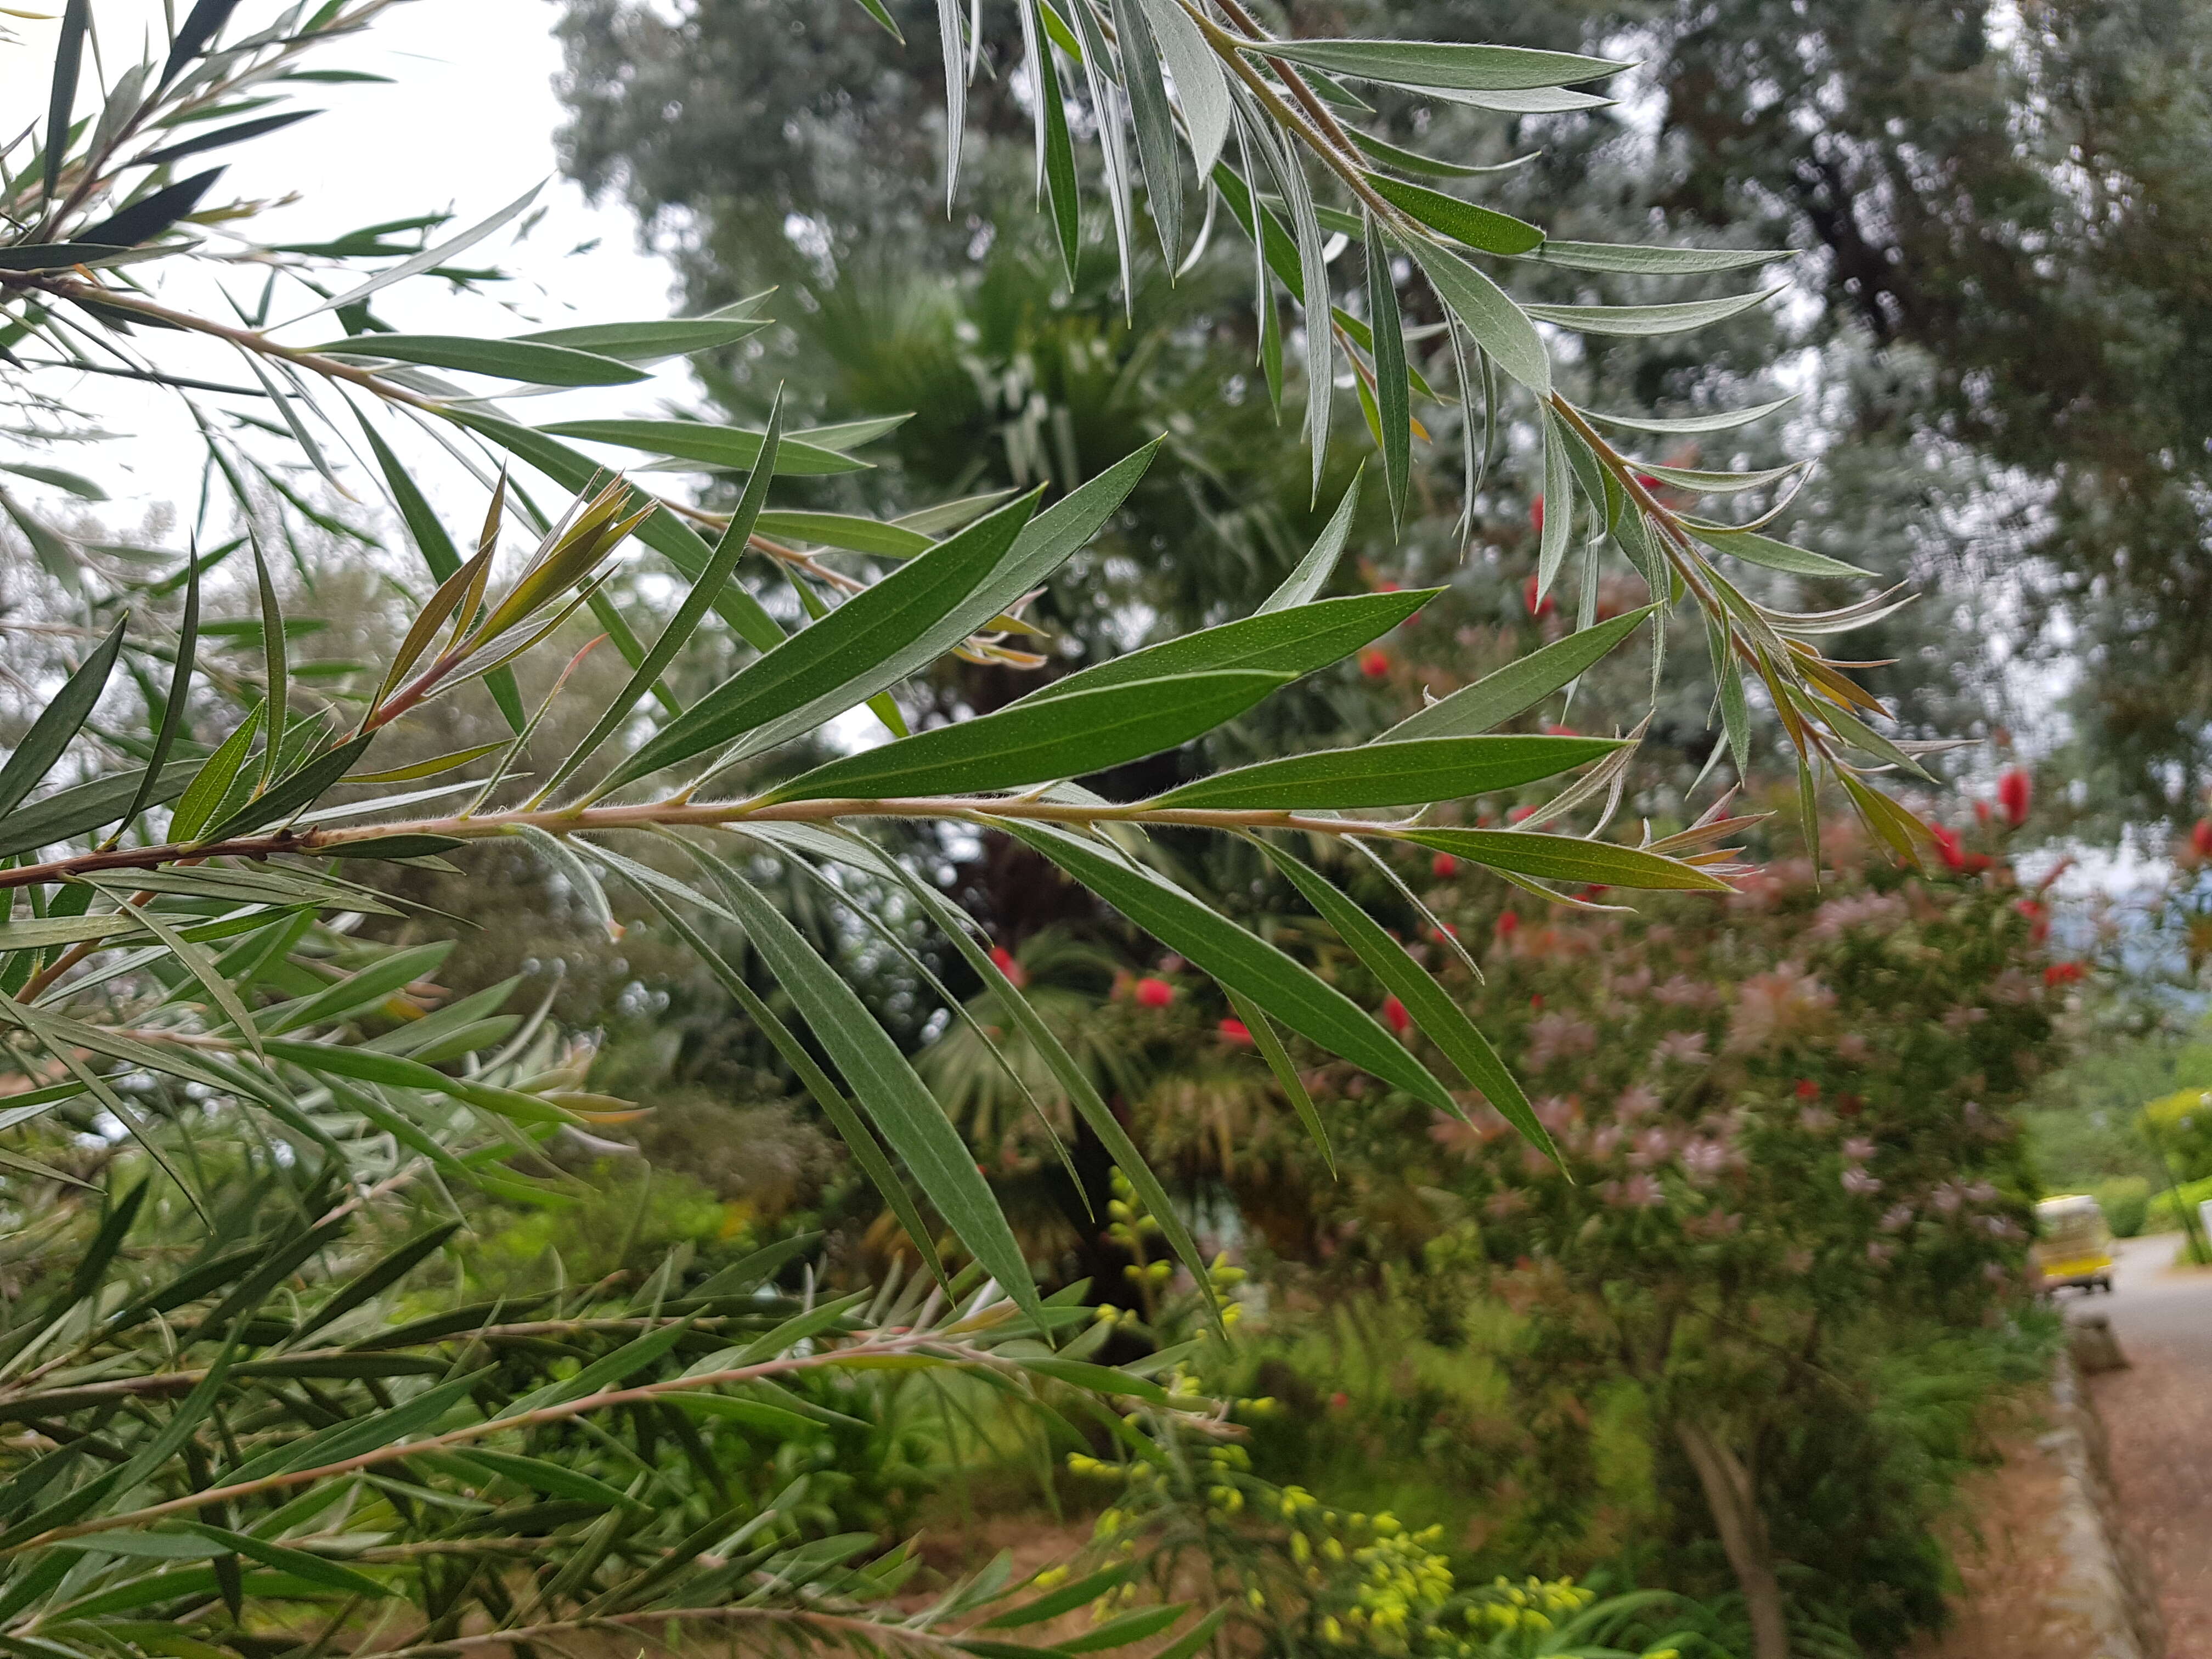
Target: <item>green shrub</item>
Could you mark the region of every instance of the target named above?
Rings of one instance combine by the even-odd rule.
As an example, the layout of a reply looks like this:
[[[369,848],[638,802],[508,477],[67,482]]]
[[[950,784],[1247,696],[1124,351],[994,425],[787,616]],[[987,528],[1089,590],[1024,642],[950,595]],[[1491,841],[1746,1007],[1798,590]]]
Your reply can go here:
[[[2138,1176],[2106,1181],[2097,1188],[2095,1195],[2112,1233],[2118,1237],[2134,1237],[2143,1232],[2151,1202],[2149,1182]]]
[[[2199,1204],[2212,1199],[2212,1175],[2157,1194],[2148,1200],[2146,1230],[2156,1231],[2188,1231],[2189,1217]]]

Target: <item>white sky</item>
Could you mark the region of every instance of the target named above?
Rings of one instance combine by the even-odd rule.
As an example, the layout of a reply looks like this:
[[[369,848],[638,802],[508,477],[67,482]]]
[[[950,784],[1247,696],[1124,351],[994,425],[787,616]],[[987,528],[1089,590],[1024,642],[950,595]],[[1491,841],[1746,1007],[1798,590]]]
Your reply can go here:
[[[538,201],[550,210],[519,250],[505,228],[457,262],[526,272],[527,279],[491,286],[494,300],[454,299],[441,282],[416,278],[376,298],[379,314],[404,327],[496,334],[565,323],[660,317],[672,311],[672,274],[664,263],[638,252],[631,216],[616,204],[594,210],[556,173],[552,136],[563,114],[550,82],[561,66],[553,0],[410,0],[303,67],[358,69],[391,76],[393,83],[297,87],[295,104],[326,112],[279,134],[208,156],[229,167],[210,199],[301,198],[257,219],[252,234],[269,243],[322,240],[380,221],[449,210],[457,216],[445,234],[489,215],[542,179],[548,181]],[[134,524],[146,504],[191,501],[198,489],[201,447],[178,412],[139,386],[83,378],[77,395],[82,410],[138,441],[52,459],[95,475],[118,502],[102,513],[118,530]],[[0,45],[0,125],[11,137],[46,106],[56,22],[16,22],[21,46]],[[137,60],[142,40],[161,40],[161,0],[94,0],[109,77]],[[681,380],[534,401],[526,410],[532,421],[579,414],[578,396],[593,414],[642,412]],[[163,339],[153,354],[179,372],[229,382],[246,378],[233,353]],[[231,34],[258,27],[282,9],[276,0],[245,0]],[[288,343],[307,344],[340,332],[327,313],[282,335]],[[78,112],[88,111],[100,94],[96,67],[87,53]],[[296,286],[275,314],[295,316],[308,301]],[[202,289],[174,297],[189,307],[214,300]],[[258,291],[258,277],[236,284],[243,298]],[[58,15],[60,0],[35,4]]]

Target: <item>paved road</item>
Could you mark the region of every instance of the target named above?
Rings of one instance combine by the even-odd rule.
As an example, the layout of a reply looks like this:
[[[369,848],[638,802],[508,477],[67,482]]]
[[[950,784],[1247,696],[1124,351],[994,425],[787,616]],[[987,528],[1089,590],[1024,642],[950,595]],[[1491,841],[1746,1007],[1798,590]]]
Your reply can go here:
[[[2114,1475],[2129,1521],[2144,1546],[2159,1583],[2169,1632],[2169,1659],[2212,1659],[2212,1270],[2175,1269],[2178,1234],[2120,1241],[2114,1291],[2107,1296],[2067,1292],[2064,1305],[2069,1315],[2106,1314],[2130,1368],[2091,1379],[2096,1402],[2110,1431]]]

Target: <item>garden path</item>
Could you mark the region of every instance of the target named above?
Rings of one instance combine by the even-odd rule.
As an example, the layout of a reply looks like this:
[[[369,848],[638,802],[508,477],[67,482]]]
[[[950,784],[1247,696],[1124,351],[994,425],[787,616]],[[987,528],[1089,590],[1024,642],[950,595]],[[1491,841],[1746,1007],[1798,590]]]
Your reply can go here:
[[[2114,1293],[2091,1299],[2095,1310],[2106,1313],[2130,1367],[2090,1379],[2097,1407],[2109,1431],[2114,1480],[2130,1527],[2144,1548],[2158,1582],[2168,1634],[2168,1659],[2212,1659],[2212,1271],[2173,1268],[2179,1236],[2163,1235],[2120,1242]]]

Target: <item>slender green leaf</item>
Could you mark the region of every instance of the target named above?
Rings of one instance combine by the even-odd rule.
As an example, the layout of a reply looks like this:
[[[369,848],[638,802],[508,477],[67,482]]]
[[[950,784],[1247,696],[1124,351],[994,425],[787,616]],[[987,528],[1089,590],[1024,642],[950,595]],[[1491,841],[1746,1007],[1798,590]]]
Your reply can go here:
[[[1740,410],[1714,412],[1698,416],[1664,418],[1623,416],[1582,410],[1583,416],[1594,423],[1612,428],[1665,434],[1698,434],[1735,429],[1780,410],[1797,400],[1799,394],[1793,395]]]
[[[1542,412],[1543,443],[1541,503],[1543,509],[1540,541],[1536,591],[1540,605],[1556,581],[1571,543],[1575,498],[1571,447],[1556,415],[1547,407]],[[1603,513],[1602,500],[1593,503],[1593,511]]]
[[[283,820],[310,805],[341,781],[354,763],[364,753],[376,734],[364,733],[319,755],[280,781],[266,793],[252,799],[195,840],[198,842],[220,842]]]
[[[1020,1247],[963,1139],[846,979],[823,960],[794,927],[728,865],[702,850],[701,856],[763,962],[784,987],[878,1129],[912,1172],[923,1192],[969,1252],[1042,1330],[1045,1316]]]
[[[1547,350],[1529,319],[1534,313],[1525,312],[1486,275],[1442,246],[1415,245],[1412,252],[1438,295],[1480,348],[1506,374],[1541,398],[1552,389]]]
[[[244,767],[267,706],[265,702],[256,702],[246,716],[196,771],[171,819],[169,832],[172,841],[187,845],[198,840],[204,828],[210,823]]]
[[[901,525],[849,514],[801,510],[763,511],[755,528],[763,535],[787,538],[861,553],[907,559],[927,551],[935,544],[930,537]]]
[[[1399,171],[1434,177],[1461,178],[1501,173],[1518,168],[1534,160],[1540,151],[1532,151],[1506,163],[1474,166],[1450,162],[1399,148],[1374,136],[1354,129],[1348,132],[1357,147],[1378,162]]]
[[[148,803],[157,781],[165,772],[177,736],[184,727],[196,657],[201,617],[201,587],[197,561],[190,563],[179,640],[170,682],[151,754],[139,791],[120,821],[125,830]]]
[[[1410,398],[1407,366],[1400,311],[1389,245],[1370,220],[1366,233],[1367,291],[1378,422],[1386,480],[1395,526],[1402,524],[1410,475]]]
[[[1031,495],[1000,508],[861,592],[820,621],[750,664],[656,732],[609,774],[602,793],[752,735],[755,752],[858,704],[895,683],[998,612],[997,604],[983,610],[975,596],[998,587],[993,578],[1017,560],[1019,537],[1035,503]]]
[[[1183,246],[1182,180],[1174,122],[1162,69],[1161,52],[1151,24],[1149,9],[1142,0],[1109,0],[1116,31],[1123,87],[1128,100],[1139,162],[1146,185],[1149,207],[1170,267],[1181,262]]]
[[[1548,645],[1453,693],[1389,728],[1377,741],[1389,743],[1488,732],[1572,682],[1632,635],[1658,607],[1648,606],[1622,615]]]
[[[1326,1127],[1307,1088],[1271,1018],[1255,1004],[1237,991],[1225,990],[1225,994],[1284,1094],[1321,1153],[1333,1179],[1338,1175],[1333,1149]]]
[[[1039,157],[1040,178],[1048,197],[1051,217],[1065,269],[1072,283],[1077,272],[1080,243],[1080,191],[1064,93],[1051,40],[1045,38],[1042,0],[1020,0],[1029,60],[1036,81],[1042,121]]]
[[[1742,472],[1683,468],[1658,463],[1638,462],[1638,469],[1676,488],[1709,495],[1725,495],[1743,493],[1787,478],[1805,470],[1808,463],[1800,461],[1779,466]]]
[[[1400,838],[1492,868],[1538,878],[1649,890],[1729,891],[1728,884],[1692,865],[1616,844],[1516,830],[1422,830],[1404,831]]]
[[[84,43],[90,25],[89,0],[67,0],[57,40],[50,87],[41,197],[50,200],[56,193],[67,151]]]
[[[640,893],[677,933],[792,1069],[850,1150],[863,1173],[885,1200],[933,1278],[949,1297],[951,1289],[931,1230],[921,1215],[873,1133],[799,1038],[653,882],[638,879],[637,867],[623,870]],[[667,884],[683,900],[734,924],[734,917],[679,884]],[[606,859],[604,848],[592,848],[595,855]]]
[[[1185,131],[1200,179],[1206,179],[1218,159],[1230,127],[1231,105],[1226,76],[1220,63],[1194,23],[1176,0],[1143,0],[1162,53],[1174,78],[1177,100],[1184,118]]]
[[[1139,680],[1156,680],[1176,675],[1247,670],[1295,678],[1337,661],[1413,616],[1442,590],[1430,589],[1354,595],[1268,611],[1114,658],[1041,688],[1014,706],[1027,706]]]
[[[87,721],[104,690],[122,646],[129,618],[121,617],[44,708],[0,770],[0,817],[11,813],[48,775]]]
[[[1447,1090],[1368,1015],[1287,956],[1157,876],[1109,855],[1077,836],[1043,824],[1009,822],[1004,827],[1121,912],[1125,916],[1229,988],[1238,991],[1283,1024],[1332,1052],[1441,1110],[1456,1110]]]
[[[832,762],[770,792],[770,801],[840,797],[882,798],[1001,790],[1103,771],[1189,742],[1249,708],[1291,678],[1283,674],[1240,670],[1145,679],[1008,707],[987,716],[925,732],[907,739]]]
[[[768,319],[717,316],[580,325],[538,331],[516,337],[516,342],[572,349],[641,367],[703,351],[726,349],[770,325]]]
[[[1533,255],[1549,264],[1589,271],[1655,276],[1705,274],[1765,264],[1796,257],[1793,250],[1756,249],[1746,250],[1618,245],[1547,240]]]
[[[762,512],[775,471],[781,432],[781,396],[780,389],[771,408],[761,451],[762,463],[754,468],[744,493],[707,566],[622,690],[611,699],[589,732],[563,759],[539,791],[537,799],[545,799],[629,718],[632,711],[704,620],[715,594],[729,581]]]
[[[935,890],[884,851],[856,836],[825,831],[830,844],[828,854],[895,880],[909,891],[997,998],[998,1004],[1048,1066],[1071,1103],[1159,1224],[1171,1249],[1199,1282],[1204,1282],[1206,1264],[1179,1212],[1122,1125],[1099,1093],[1091,1076],[972,933],[972,923]],[[780,826],[781,834],[811,831],[812,826]]]
[[[539,385],[579,386],[630,384],[649,378],[644,370],[616,359],[570,347],[535,343],[518,339],[488,340],[465,336],[379,333],[353,337],[313,348],[319,353],[419,364]]]
[[[559,422],[535,429],[544,434],[623,447],[748,471],[758,466],[765,434],[747,429],[692,421],[650,419],[595,419]],[[794,438],[785,438],[779,445],[775,466],[781,476],[822,476],[866,470],[870,465],[832,449],[817,447]]]
[[[1269,41],[1265,53],[1340,75],[1407,87],[1492,91],[1550,88],[1602,77],[1631,67],[1631,64],[1566,53],[1491,45],[1376,40],[1302,40]]]
[[[0,820],[0,858],[9,857],[82,835],[118,821],[138,795],[144,775],[142,769],[102,777],[51,794],[28,806],[19,806]],[[143,805],[164,805],[183,793],[198,767],[196,762],[171,763],[161,773]]]
[[[1365,176],[1376,191],[1430,228],[1467,246],[1493,254],[1513,256],[1528,253],[1545,241],[1542,230],[1517,218],[1427,188],[1369,172]]]
[[[1862,568],[1750,532],[1729,532],[1691,524],[1691,534],[1717,551],[1762,567],[1798,574],[1820,577],[1865,578],[1874,574]]]
[[[1279,758],[1213,775],[1156,797],[1146,805],[1155,808],[1339,810],[1422,805],[1513,787],[1588,763],[1630,744],[1623,740],[1569,737],[1514,736],[1455,736],[1383,742]]]
[[[1345,547],[1357,508],[1364,471],[1364,462],[1360,471],[1356,471],[1336,509],[1308,553],[1289,575],[1258,607],[1260,615],[1306,605],[1317,597],[1328,582]]]
[[[1777,289],[1729,298],[1657,305],[1632,306],[1579,306],[1531,305],[1525,308],[1528,316],[1583,333],[1632,337],[1661,336],[1688,331],[1720,322],[1761,304],[1780,290]]]

